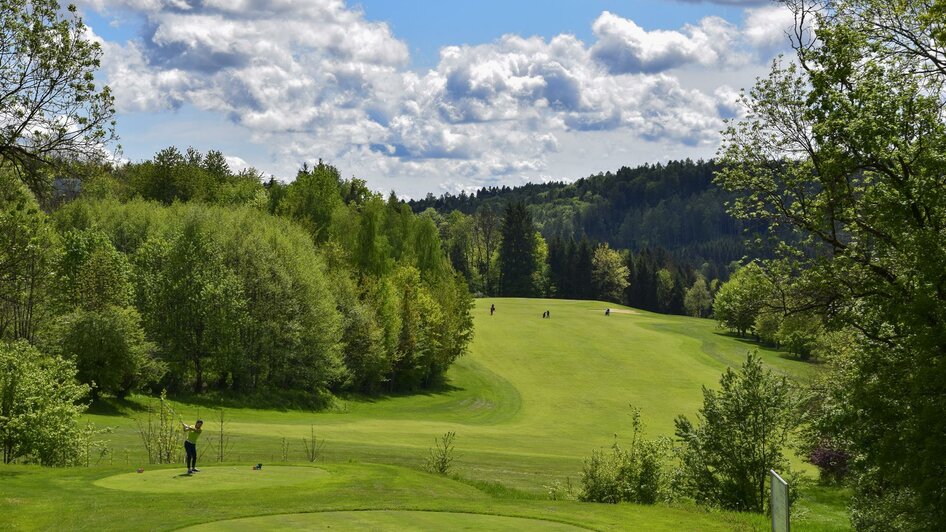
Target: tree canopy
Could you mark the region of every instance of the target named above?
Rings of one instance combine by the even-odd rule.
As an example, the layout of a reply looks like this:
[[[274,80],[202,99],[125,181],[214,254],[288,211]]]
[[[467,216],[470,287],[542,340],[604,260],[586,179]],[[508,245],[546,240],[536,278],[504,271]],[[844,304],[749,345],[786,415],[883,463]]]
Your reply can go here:
[[[732,212],[743,220],[764,220],[792,231],[798,238],[781,241],[779,260],[770,262],[771,269],[791,272],[798,305],[821,312],[835,328],[851,327],[857,355],[845,359],[831,392],[842,406],[831,414],[840,420],[825,438],[842,444],[855,456],[855,527],[888,528],[899,522],[914,530],[946,528],[946,418],[941,414],[946,400],[946,268],[946,187],[942,187],[946,169],[946,117],[943,106],[946,77],[946,43],[943,38],[942,2],[865,0],[786,1],[796,14],[793,62],[775,62],[770,74],[758,82],[745,99],[747,115],[727,132],[719,183],[738,195]]]
[[[100,63],[101,46],[87,37],[86,28],[73,5],[62,11],[56,0],[0,0],[0,138],[0,161],[10,164],[38,196],[43,196],[48,185],[45,172],[37,171],[37,166],[60,160],[101,158],[107,143],[115,139],[113,99],[108,87],[97,87],[94,77]]]

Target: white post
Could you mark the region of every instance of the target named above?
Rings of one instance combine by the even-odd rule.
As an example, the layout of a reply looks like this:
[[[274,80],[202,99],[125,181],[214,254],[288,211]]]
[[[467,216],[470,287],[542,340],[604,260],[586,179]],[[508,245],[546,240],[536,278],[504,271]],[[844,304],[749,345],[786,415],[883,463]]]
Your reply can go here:
[[[774,470],[770,470],[771,492],[770,507],[773,532],[790,532],[790,518],[789,505],[788,484]]]

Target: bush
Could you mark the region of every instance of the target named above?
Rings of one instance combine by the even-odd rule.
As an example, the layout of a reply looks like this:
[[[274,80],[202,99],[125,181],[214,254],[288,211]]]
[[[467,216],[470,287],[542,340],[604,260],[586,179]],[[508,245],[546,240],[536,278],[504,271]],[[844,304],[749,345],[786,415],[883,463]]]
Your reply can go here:
[[[181,426],[182,422],[167,399],[166,392],[162,391],[156,407],[152,401],[148,405],[146,418],[136,417],[135,419],[139,435],[148,457],[149,464],[178,463],[182,461],[182,444],[184,436]]]
[[[845,450],[835,448],[828,443],[822,442],[813,449],[809,454],[809,461],[818,468],[821,482],[828,484],[837,484],[841,483],[848,471],[850,456]]]
[[[45,355],[23,341],[13,343],[0,342],[0,437],[4,463],[19,461],[50,466],[76,465],[81,459],[83,431],[79,426],[79,419],[87,405],[80,403],[89,391],[88,387],[75,382],[76,368],[70,361]]]
[[[642,504],[652,504],[659,501],[666,501],[672,499],[670,476],[665,467],[665,463],[669,457],[671,449],[671,442],[665,438],[646,440],[641,438],[642,426],[639,410],[635,409],[633,413],[633,434],[630,448],[625,450],[616,443],[612,445],[610,454],[596,449],[585,463],[582,472],[579,500],[587,502],[603,502],[607,503],[630,502]]]
[[[789,444],[800,421],[797,412],[797,394],[785,377],[776,377],[763,367],[758,357],[750,354],[738,374],[730,368],[722,375],[719,391],[703,388],[704,404],[698,413],[696,426],[683,415],[676,419],[676,433],[683,443],[680,454],[682,488],[699,503],[736,511],[764,512],[769,501],[769,471],[773,469],[791,477],[788,460],[782,455],[783,448]]]
[[[914,491],[907,489],[882,489],[878,486],[862,489],[856,491],[851,504],[851,523],[854,530],[879,530],[895,532],[940,529],[932,519],[928,512],[923,511]]]
[[[133,307],[121,307],[109,306],[98,310],[78,309],[57,319],[46,339],[50,351],[75,362],[78,371],[77,376],[80,382],[92,385],[93,399],[103,392],[122,398],[129,393],[159,381],[166,371],[165,364],[152,357],[153,345],[145,339],[140,316]]]

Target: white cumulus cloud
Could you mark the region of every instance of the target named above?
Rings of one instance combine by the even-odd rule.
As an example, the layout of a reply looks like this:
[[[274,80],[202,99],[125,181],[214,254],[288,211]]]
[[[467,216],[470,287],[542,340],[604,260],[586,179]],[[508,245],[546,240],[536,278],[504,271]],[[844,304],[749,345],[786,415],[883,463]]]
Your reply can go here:
[[[783,13],[768,8],[748,9],[742,26],[711,16],[676,30],[645,30],[632,20],[604,11],[593,24],[594,43],[585,43],[570,34],[547,39],[509,34],[491,43],[443,47],[438,64],[426,72],[412,72],[407,45],[386,24],[369,20],[363,12],[337,0],[89,0],[84,6],[104,14],[133,12],[145,22],[139,39],[122,44],[103,41],[103,75],[114,91],[120,112],[173,110],[187,105],[223,115],[267,151],[275,169],[251,160],[257,167],[288,177],[300,162],[322,158],[369,179],[372,185],[416,194],[430,187],[458,190],[475,186],[577,176],[553,175],[559,165],[570,173],[581,164],[561,164],[584,138],[601,146],[634,145],[643,158],[648,152],[646,145],[679,146],[683,157],[697,148],[712,154],[724,118],[736,115],[735,90],[727,86],[708,91],[684,85],[674,68],[738,69],[762,61],[759,49],[769,50],[777,43],[772,34],[785,19]],[[234,155],[227,160],[236,167],[250,164]],[[617,158],[625,150],[610,150]]]

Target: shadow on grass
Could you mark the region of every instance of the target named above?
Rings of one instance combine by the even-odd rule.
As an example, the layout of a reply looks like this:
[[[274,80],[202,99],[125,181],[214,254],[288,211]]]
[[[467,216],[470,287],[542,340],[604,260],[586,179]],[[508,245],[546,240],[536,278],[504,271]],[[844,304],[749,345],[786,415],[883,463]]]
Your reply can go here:
[[[541,493],[528,492],[506,486],[500,482],[470,479],[464,478],[456,474],[451,476],[452,480],[469,485],[484,493],[496,498],[522,500],[548,500],[548,495]]]
[[[338,398],[346,401],[371,404],[390,399],[412,397],[435,397],[465,390],[465,388],[446,383],[441,383],[427,389],[379,392],[376,394],[371,394],[351,392],[338,395]]]
[[[146,406],[133,401],[111,397],[100,397],[91,404],[87,410],[87,414],[116,417],[122,417],[126,416],[131,412],[143,412],[147,410]]]
[[[270,390],[251,392],[225,391],[212,390],[199,394],[186,391],[168,393],[167,399],[191,407],[214,409],[257,409],[284,412],[348,412],[347,402],[372,404],[389,399],[420,396],[431,397],[462,391],[466,389],[446,382],[440,382],[430,387],[423,389],[399,391],[384,391],[373,394],[358,392],[349,392],[334,394],[328,392],[316,393],[288,390]],[[92,402],[87,410],[87,414],[115,417],[126,417],[148,412],[150,406],[156,406],[158,397],[154,395],[135,395],[132,399],[120,399],[113,397],[102,397]]]
[[[327,392],[315,394],[298,391],[272,390],[261,392],[244,393],[229,391],[212,391],[199,394],[182,392],[168,395],[169,399],[191,406],[207,408],[228,408],[233,409],[246,408],[271,410],[283,412],[293,411],[314,412],[348,411],[343,402],[373,403],[400,397],[444,395],[464,389],[448,383],[442,382],[429,388],[411,391],[383,392],[376,394],[354,393],[340,393],[336,395]],[[137,404],[139,410],[147,410]]]
[[[779,358],[790,361],[807,364],[818,365],[822,364],[822,362],[813,358],[803,359],[779,348],[761,343],[756,339],[752,337],[741,337],[735,333],[724,331],[714,331],[714,335],[725,337],[746,345],[750,348],[765,353],[770,353]]]
[[[184,392],[168,394],[169,399],[189,406],[216,409],[222,408],[235,409],[243,408],[269,410],[284,412],[293,411],[322,411],[331,409],[335,400],[330,393],[318,394],[282,390],[280,391],[254,392],[243,393],[234,391],[211,391],[200,394]]]

